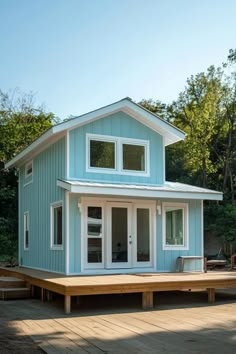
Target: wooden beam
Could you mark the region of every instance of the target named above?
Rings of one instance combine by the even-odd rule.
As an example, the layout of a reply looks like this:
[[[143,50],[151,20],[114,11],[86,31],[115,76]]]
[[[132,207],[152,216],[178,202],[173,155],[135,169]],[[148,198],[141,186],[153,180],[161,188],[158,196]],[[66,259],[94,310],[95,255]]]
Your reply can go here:
[[[142,295],[142,308],[146,310],[151,309],[153,309],[153,292],[149,291],[151,292],[143,292]]]
[[[64,298],[64,308],[65,314],[70,314],[71,312],[71,296],[67,295],[65,295]]]
[[[215,288],[209,288],[207,289],[208,295],[208,303],[214,303],[215,301]]]

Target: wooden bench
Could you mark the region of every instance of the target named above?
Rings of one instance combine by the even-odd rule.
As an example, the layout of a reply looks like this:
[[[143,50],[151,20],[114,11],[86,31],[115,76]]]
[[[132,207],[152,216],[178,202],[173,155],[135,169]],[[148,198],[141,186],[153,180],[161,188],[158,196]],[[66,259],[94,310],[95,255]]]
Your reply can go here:
[[[185,261],[194,260],[203,260],[204,262],[204,272],[207,272],[206,262],[207,262],[206,258],[203,256],[180,256],[178,257],[177,258],[177,270],[178,272],[182,272],[184,271],[184,267]]]
[[[216,259],[212,260],[207,260],[206,264],[210,269],[214,269],[214,268],[219,266],[222,267],[226,267],[224,266],[228,263],[227,262],[226,260],[219,260]]]

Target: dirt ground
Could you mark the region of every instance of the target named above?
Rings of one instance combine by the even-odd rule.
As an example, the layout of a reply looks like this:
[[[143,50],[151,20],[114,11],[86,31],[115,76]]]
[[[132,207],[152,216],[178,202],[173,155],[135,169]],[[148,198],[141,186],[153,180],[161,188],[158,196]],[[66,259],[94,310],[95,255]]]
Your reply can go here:
[[[0,301],[0,354],[40,354],[44,353],[31,338],[24,333],[21,328],[18,327],[16,331],[15,326],[11,326],[11,323],[7,321],[7,319],[3,315],[3,311],[1,311],[1,307],[5,305],[7,301]],[[17,320],[17,318],[14,319]]]
[[[1,328],[0,339],[0,353],[3,354],[40,354],[44,353],[32,340],[31,338],[27,336],[22,333],[18,333],[18,335],[14,334],[16,333],[11,333],[11,329],[9,328],[5,328],[3,332]]]

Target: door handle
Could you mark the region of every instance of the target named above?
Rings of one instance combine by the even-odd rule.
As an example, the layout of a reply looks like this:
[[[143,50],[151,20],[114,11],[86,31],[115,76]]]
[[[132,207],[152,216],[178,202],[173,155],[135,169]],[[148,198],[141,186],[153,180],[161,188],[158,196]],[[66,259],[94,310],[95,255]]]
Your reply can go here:
[[[132,244],[132,241],[129,241],[129,244]]]

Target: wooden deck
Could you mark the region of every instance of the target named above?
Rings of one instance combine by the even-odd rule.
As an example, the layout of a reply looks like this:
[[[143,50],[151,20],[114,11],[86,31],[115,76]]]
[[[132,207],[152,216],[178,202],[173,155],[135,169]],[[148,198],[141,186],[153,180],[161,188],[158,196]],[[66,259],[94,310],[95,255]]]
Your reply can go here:
[[[41,287],[41,298],[44,299],[46,290],[48,297],[50,297],[50,292],[58,293],[64,296],[64,305],[65,313],[68,314],[71,312],[71,296],[108,294],[142,293],[142,305],[143,309],[153,309],[153,292],[184,290],[186,289],[193,290],[205,289],[208,294],[208,302],[212,304],[215,300],[215,289],[224,288],[236,288],[236,272],[215,272],[201,273],[197,272],[187,273],[153,273],[133,274],[111,275],[85,276],[66,276],[44,271],[35,270],[21,267],[13,268],[0,268],[0,275],[17,277],[25,280],[33,293],[34,286]]]
[[[86,308],[75,308],[72,315],[66,316],[61,313],[61,307],[56,303],[51,304],[31,299],[18,301],[0,302],[0,340],[2,344],[10,339],[13,348],[12,353],[17,348],[21,348],[29,335],[47,354],[71,353],[78,354],[122,354],[126,353],[133,354],[141,353],[146,354],[195,354],[199,353],[210,354],[235,353],[236,343],[235,329],[236,315],[236,295],[227,296],[217,291],[217,300],[214,305],[206,306],[204,293],[198,292],[184,293],[184,301],[175,298],[173,292],[159,294],[160,303],[154,311],[142,311],[138,308],[136,303],[125,309],[116,304],[102,307],[100,303],[96,305],[96,311]],[[30,353],[31,351],[22,350],[21,352]],[[134,298],[139,297],[133,294]]]

